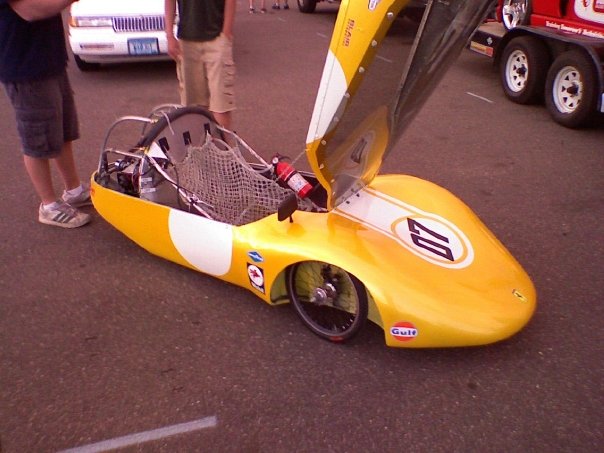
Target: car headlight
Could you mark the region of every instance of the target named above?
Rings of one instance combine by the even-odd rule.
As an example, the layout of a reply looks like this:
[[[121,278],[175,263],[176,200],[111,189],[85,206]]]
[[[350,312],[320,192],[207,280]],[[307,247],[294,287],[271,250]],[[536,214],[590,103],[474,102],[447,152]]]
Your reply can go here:
[[[112,19],[109,17],[71,17],[70,22],[71,27],[112,27]]]

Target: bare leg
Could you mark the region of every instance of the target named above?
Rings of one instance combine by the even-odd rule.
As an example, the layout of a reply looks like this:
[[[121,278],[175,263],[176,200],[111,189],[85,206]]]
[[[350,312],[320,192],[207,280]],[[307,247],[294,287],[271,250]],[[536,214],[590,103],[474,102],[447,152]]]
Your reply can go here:
[[[80,180],[77,172],[73,153],[72,142],[68,142],[63,145],[62,153],[53,160],[58,170],[64,185],[65,190],[70,190],[80,186]]]
[[[55,202],[57,199],[53,187],[49,160],[47,159],[35,158],[24,155],[24,161],[25,167],[27,172],[36,192],[41,200],[43,204],[49,204]]]
[[[217,112],[212,112],[218,124],[225,128],[225,129],[232,130],[232,112],[228,111],[230,112],[225,112],[221,113]]]

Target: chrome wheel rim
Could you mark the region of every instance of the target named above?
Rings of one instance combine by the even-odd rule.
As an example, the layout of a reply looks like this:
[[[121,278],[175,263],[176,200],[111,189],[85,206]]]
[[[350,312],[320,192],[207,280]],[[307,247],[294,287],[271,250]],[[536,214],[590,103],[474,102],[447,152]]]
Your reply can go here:
[[[513,28],[519,25],[523,22],[526,17],[527,13],[527,0],[505,0],[502,9],[503,22],[507,29]]]

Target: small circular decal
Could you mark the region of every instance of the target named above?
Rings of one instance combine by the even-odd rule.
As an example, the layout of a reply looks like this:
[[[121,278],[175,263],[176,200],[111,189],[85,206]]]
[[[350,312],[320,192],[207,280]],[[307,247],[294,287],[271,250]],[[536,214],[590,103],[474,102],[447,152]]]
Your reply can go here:
[[[390,333],[393,337],[399,341],[405,342],[410,341],[417,337],[419,333],[418,329],[410,322],[405,321],[401,322],[398,322],[390,328]]]
[[[260,287],[264,285],[264,279],[262,270],[257,266],[255,265],[250,264],[249,266],[248,264],[248,274],[251,282],[256,285]]]

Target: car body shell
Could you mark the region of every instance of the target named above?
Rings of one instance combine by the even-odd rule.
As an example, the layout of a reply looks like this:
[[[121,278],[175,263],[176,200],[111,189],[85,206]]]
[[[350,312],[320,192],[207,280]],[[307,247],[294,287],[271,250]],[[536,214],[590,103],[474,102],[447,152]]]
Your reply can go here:
[[[379,177],[348,204],[327,213],[295,212],[292,221],[279,222],[275,214],[248,225],[234,226],[119,193],[98,184],[93,177],[92,188],[95,209],[112,225],[149,252],[195,270],[248,289],[270,305],[288,301],[283,280],[286,268],[303,261],[322,261],[338,266],[359,278],[366,287],[370,301],[369,319],[382,327],[387,345],[397,347],[445,347],[487,344],[507,338],[520,330],[532,316],[536,301],[535,290],[528,276],[512,256],[466,205],[445,189],[421,179],[399,175],[388,175]],[[411,218],[417,227],[419,241],[414,242],[408,223]],[[260,283],[249,276],[250,266],[261,273]],[[402,325],[416,330],[401,336],[396,328]],[[444,257],[441,247],[450,245],[453,250],[449,257]]]

